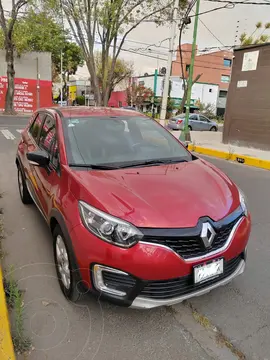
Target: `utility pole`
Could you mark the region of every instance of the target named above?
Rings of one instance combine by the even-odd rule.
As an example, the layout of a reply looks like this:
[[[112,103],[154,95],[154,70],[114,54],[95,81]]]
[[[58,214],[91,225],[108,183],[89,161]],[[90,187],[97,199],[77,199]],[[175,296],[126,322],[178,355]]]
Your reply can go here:
[[[39,59],[37,56],[36,60],[37,74],[37,109],[39,109],[40,105],[40,80],[39,65]]]
[[[174,4],[173,16],[172,23],[170,38],[169,49],[169,54],[167,64],[167,70],[165,76],[164,86],[163,93],[161,111],[160,117],[161,121],[166,119],[167,108],[168,96],[169,88],[169,84],[171,72],[172,63],[174,47],[174,40],[176,33],[176,21],[178,10],[177,5],[177,1],[175,1]]]
[[[152,117],[155,118],[155,101],[157,89],[157,83],[158,75],[158,71],[159,70],[155,69],[154,80],[154,91],[152,101]]]
[[[61,70],[60,69],[61,75],[61,91],[60,96],[61,106],[63,106],[63,53],[61,50],[61,58],[60,62],[61,61],[60,68]]]
[[[190,67],[189,71],[188,84],[187,98],[186,105],[186,113],[184,127],[184,131],[181,131],[180,138],[180,140],[185,141],[191,141],[190,133],[189,128],[190,103],[191,99],[191,93],[193,80],[194,66],[196,51],[197,34],[198,26],[199,12],[200,4],[200,0],[197,0],[196,7],[196,11],[194,19],[193,41],[192,46],[192,50]]]

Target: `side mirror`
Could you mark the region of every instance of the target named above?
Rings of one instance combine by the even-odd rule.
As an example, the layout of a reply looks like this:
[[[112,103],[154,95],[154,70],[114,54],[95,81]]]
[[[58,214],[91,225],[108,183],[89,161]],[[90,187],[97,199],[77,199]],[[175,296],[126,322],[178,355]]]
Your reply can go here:
[[[32,152],[28,153],[27,154],[27,158],[31,164],[35,166],[46,167],[49,165],[50,159],[49,155],[44,151],[40,150]]]

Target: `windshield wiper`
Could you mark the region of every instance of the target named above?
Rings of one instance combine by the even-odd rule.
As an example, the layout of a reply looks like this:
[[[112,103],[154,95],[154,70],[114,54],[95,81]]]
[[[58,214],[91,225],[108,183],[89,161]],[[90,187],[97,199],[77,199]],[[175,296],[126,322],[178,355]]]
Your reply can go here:
[[[156,165],[170,164],[177,163],[188,162],[188,160],[184,159],[169,159],[165,160],[149,160],[138,162],[134,162],[131,164],[120,166],[118,167],[121,168],[127,168],[136,167]]]
[[[98,164],[78,164],[72,163],[68,165],[71,167],[86,168],[100,170],[113,170],[121,168],[117,166],[113,166]]]

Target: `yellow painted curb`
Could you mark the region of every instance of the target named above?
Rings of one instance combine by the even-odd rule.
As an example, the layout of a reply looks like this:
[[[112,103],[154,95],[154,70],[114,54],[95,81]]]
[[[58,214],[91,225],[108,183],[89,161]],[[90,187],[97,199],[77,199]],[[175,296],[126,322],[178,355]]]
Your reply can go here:
[[[268,160],[264,160],[249,156],[233,153],[212,149],[194,145],[190,143],[188,147],[189,151],[190,151],[205,155],[219,158],[231,161],[233,161],[246,165],[263,169],[270,170],[270,161]]]
[[[6,303],[4,287],[3,286],[3,279],[1,265],[0,268],[0,359],[3,360],[16,360],[10,331],[9,317]]]

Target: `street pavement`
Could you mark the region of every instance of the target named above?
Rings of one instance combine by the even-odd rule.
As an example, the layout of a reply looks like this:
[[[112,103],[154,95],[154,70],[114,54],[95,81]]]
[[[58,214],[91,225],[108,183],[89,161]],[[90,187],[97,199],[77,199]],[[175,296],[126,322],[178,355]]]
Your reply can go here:
[[[117,307],[106,303],[101,303],[87,296],[77,306],[66,301],[61,294],[55,274],[51,237],[48,228],[35,206],[24,206],[20,201],[17,189],[16,171],[14,162],[17,144],[20,136],[18,130],[23,128],[20,122],[4,124],[0,124],[0,191],[4,193],[0,204],[4,209],[4,218],[6,237],[3,243],[6,252],[5,267],[14,266],[15,276],[19,281],[20,288],[25,291],[25,327],[32,340],[34,349],[28,360],[59,359],[73,360],[96,359],[102,360],[113,359],[148,360],[181,359],[194,360],[205,359],[209,360],[219,358],[210,355],[206,348],[195,339],[192,333],[185,328],[174,314],[181,314],[188,311],[183,304],[175,305],[172,312],[170,308],[160,308],[149,311],[141,311]],[[205,315],[231,341],[232,345],[244,353],[247,360],[270,360],[270,257],[269,242],[270,220],[270,194],[269,190],[270,172],[220,160],[208,158],[208,160],[220,168],[234,180],[247,195],[253,219],[253,227],[248,250],[248,261],[246,272],[227,286],[215,290],[209,294],[189,301],[200,314]],[[16,139],[6,137],[1,130],[8,130]],[[229,360],[235,357],[224,357]]]

